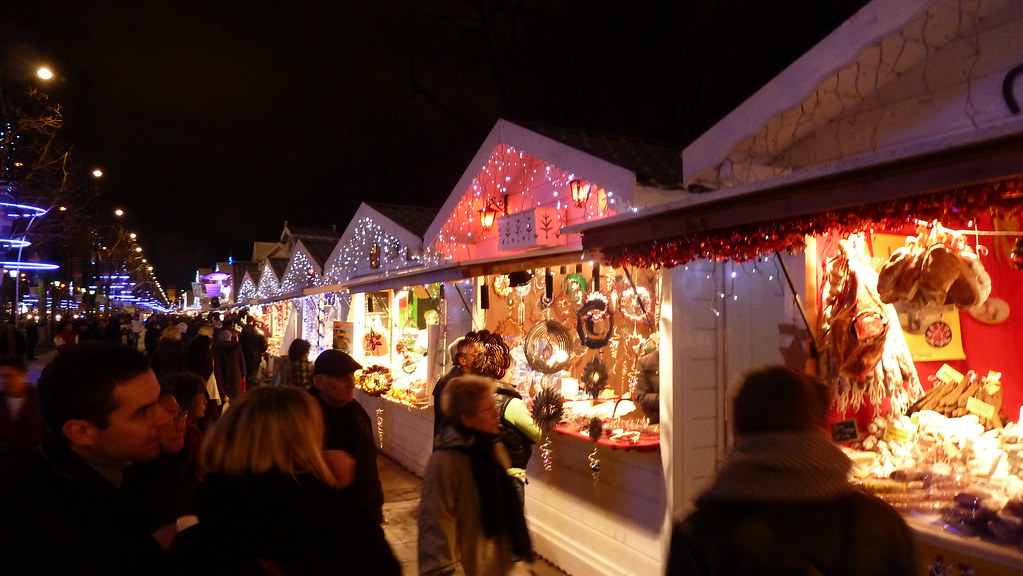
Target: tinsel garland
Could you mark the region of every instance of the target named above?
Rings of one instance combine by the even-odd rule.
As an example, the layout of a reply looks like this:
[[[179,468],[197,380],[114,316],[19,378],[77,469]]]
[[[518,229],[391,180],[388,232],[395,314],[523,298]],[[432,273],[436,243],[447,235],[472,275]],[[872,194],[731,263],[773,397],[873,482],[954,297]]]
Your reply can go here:
[[[597,356],[593,356],[586,364],[580,377],[580,382],[584,384],[584,389],[589,396],[594,399],[599,398],[600,394],[607,384],[608,378],[608,372],[606,364]]]
[[[1007,180],[934,193],[913,198],[889,200],[868,205],[829,211],[772,222],[681,235],[674,238],[603,248],[604,261],[613,266],[672,267],[703,259],[723,261],[747,262],[765,254],[780,252],[794,254],[804,249],[806,237],[830,231],[843,235],[866,231],[872,228],[896,229],[919,220],[928,221],[939,220],[950,225],[963,225],[979,216],[984,210],[1018,212],[1023,206],[1023,178],[1013,178]]]

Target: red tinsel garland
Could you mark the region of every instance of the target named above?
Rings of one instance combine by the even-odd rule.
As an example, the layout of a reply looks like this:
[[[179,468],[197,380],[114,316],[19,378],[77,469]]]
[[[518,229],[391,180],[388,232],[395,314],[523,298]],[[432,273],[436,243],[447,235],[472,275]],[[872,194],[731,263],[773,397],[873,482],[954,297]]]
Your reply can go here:
[[[948,226],[961,226],[974,219],[984,210],[1007,212],[1016,212],[1023,208],[1023,177],[935,193],[913,198],[886,201],[864,206],[727,229],[721,229],[660,240],[607,248],[603,249],[604,261],[611,266],[672,267],[703,259],[742,262],[752,260],[762,255],[778,252],[796,253],[806,248],[806,236],[832,232],[845,235],[865,231],[872,228],[895,229],[918,220],[925,221],[937,220]]]

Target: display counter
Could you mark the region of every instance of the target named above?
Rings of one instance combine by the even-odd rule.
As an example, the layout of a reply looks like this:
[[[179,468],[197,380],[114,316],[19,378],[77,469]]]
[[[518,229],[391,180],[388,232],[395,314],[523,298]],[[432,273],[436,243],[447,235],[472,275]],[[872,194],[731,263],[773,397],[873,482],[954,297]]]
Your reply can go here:
[[[536,448],[527,468],[526,513],[535,549],[542,556],[569,574],[657,574],[662,572],[663,543],[661,538],[666,508],[665,485],[660,452],[655,451],[623,450],[592,443],[589,439],[552,432],[549,437],[548,471],[542,450]],[[599,471],[593,471],[591,456],[599,465]]]
[[[432,406],[402,403],[385,396],[375,396],[357,388],[355,392],[355,397],[367,412],[374,424],[374,429],[377,435],[377,445],[380,450],[417,476],[424,477],[432,450],[434,410]]]
[[[988,542],[978,537],[966,537],[948,532],[939,515],[911,514],[903,515],[917,539],[920,574],[971,574],[965,570],[972,569],[975,576],[1005,576],[1023,573],[1023,552],[1009,547]]]

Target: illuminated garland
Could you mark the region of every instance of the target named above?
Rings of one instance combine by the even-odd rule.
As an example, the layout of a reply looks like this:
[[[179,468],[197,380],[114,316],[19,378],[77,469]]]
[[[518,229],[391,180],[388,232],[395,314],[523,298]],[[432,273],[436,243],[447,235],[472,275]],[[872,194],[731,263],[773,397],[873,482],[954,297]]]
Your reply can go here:
[[[763,255],[778,252],[794,254],[806,248],[806,237],[831,231],[844,235],[866,231],[872,228],[895,229],[918,220],[928,221],[937,220],[954,225],[964,225],[985,210],[1015,212],[1023,208],[1023,178],[1014,178],[993,183],[944,191],[908,199],[889,200],[868,205],[771,222],[683,235],[668,239],[603,248],[604,261],[611,266],[672,267],[703,259],[742,262],[749,261]]]

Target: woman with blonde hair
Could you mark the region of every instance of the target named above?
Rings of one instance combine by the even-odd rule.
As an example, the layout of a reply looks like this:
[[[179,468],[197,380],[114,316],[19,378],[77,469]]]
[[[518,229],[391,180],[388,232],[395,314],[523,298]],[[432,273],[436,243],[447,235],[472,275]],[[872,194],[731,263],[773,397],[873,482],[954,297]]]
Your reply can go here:
[[[195,499],[199,523],[179,534],[172,551],[182,570],[192,574],[346,574],[399,575],[402,571],[370,509],[350,501],[338,487],[337,480],[321,451],[323,424],[320,409],[307,393],[294,387],[260,387],[243,393],[214,425],[204,440],[201,459],[207,473]]]

